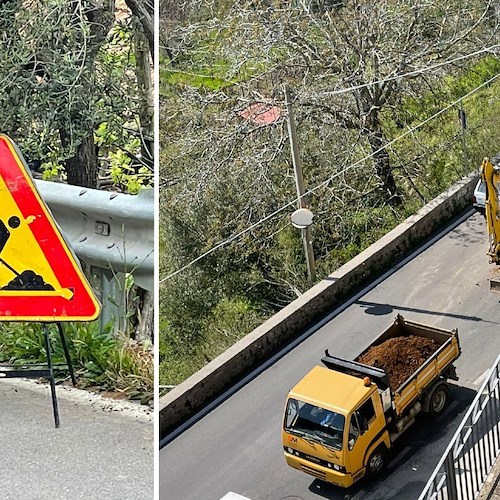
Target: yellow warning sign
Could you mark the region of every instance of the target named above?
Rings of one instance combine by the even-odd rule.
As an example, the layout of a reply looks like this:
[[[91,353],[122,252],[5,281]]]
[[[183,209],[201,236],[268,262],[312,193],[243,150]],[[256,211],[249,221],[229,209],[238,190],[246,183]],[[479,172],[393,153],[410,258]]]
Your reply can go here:
[[[88,283],[54,221],[50,212],[41,198],[27,168],[12,142],[5,136],[0,135],[0,320],[10,320],[17,319],[38,321],[57,320],[92,320],[99,314],[99,306]]]

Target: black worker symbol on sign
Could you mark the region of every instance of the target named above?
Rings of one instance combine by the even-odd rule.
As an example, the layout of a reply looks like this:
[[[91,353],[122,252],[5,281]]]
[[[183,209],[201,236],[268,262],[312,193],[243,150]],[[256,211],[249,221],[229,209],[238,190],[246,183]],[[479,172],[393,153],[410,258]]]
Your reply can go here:
[[[1,257],[1,254],[11,235],[9,228],[14,230],[20,226],[21,220],[16,216],[11,216],[7,222],[8,228],[4,221],[0,219],[0,262],[0,266],[4,266],[11,271],[14,277],[10,282],[0,288],[0,290],[55,290],[52,285],[45,283],[43,277],[37,274],[32,270],[25,270],[21,272],[15,269]]]

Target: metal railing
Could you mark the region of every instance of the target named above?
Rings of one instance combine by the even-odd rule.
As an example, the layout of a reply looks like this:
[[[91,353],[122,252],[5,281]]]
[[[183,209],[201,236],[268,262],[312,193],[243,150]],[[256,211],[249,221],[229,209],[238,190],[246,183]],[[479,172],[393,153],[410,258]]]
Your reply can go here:
[[[140,191],[138,196],[79,187],[60,183],[37,180],[36,185],[41,196],[50,209],[64,236],[78,257],[90,270],[92,284],[102,304],[101,325],[113,323],[116,329],[123,329],[127,314],[127,294],[130,287],[130,276],[133,276],[133,284],[152,293],[154,287],[154,191],[150,189]]]
[[[500,452],[500,382],[499,378],[500,368],[500,354],[481,387],[438,465],[418,500],[441,500],[476,499],[486,479]]]

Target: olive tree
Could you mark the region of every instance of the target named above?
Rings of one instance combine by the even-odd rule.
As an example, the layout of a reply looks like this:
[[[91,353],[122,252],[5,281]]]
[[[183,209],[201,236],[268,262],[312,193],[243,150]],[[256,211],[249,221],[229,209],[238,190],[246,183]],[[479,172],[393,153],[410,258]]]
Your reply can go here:
[[[123,64],[118,58],[129,58],[122,47],[108,46],[116,37],[113,30],[117,26],[115,0],[54,0],[21,2],[17,0],[1,0],[0,5],[0,34],[2,38],[0,78],[2,85],[0,116],[1,129],[19,143],[23,151],[33,164],[63,166],[68,183],[97,188],[102,152],[99,148],[106,142],[119,142],[124,129],[135,130],[133,134],[141,136],[140,126],[137,125],[142,103],[136,78],[130,63]],[[102,122],[109,123],[114,120],[117,125],[106,140],[96,141],[94,134]]]

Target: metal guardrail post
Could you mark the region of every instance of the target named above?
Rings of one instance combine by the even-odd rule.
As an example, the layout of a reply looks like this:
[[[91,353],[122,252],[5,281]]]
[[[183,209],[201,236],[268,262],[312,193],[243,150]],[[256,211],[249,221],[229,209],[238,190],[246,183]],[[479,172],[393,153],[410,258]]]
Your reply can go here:
[[[101,327],[113,322],[115,330],[123,330],[126,326],[127,316],[125,294],[125,272],[133,275],[135,285],[151,293],[154,289],[154,193],[152,189],[141,190],[138,195],[131,195],[78,187],[60,183],[36,180],[36,185],[42,197],[49,207],[62,232],[77,256],[91,271],[93,284],[98,290],[102,304]]]
[[[112,324],[114,332],[126,330],[127,324],[126,318],[127,314],[126,307],[124,303],[124,287],[125,277],[123,273],[114,273],[108,270],[92,266],[91,271],[92,281],[95,288],[99,290],[99,298],[102,305],[102,309],[100,317],[100,321],[101,331]]]
[[[446,480],[446,485],[448,497],[448,500],[458,500],[457,486],[456,482],[454,461],[452,452],[449,452],[447,458],[445,462]]]

